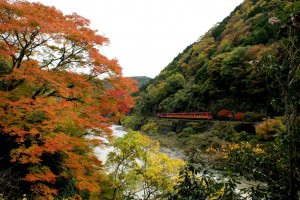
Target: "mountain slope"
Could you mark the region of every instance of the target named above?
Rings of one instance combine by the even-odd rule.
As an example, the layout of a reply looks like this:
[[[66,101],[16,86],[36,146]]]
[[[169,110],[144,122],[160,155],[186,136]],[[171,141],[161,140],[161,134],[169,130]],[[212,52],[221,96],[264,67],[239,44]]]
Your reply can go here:
[[[257,63],[271,55],[276,55],[279,50],[279,43],[280,38],[278,34],[280,28],[288,19],[290,14],[300,11],[300,3],[296,1],[268,0],[246,0],[220,23],[213,27],[203,36],[193,44],[189,46],[170,63],[152,82],[146,89],[140,92],[141,100],[137,104],[137,109],[144,114],[152,114],[158,112],[203,111],[208,111],[216,112],[221,109],[229,109],[235,112],[255,112],[262,113],[266,115],[272,115],[280,112],[273,109],[270,103],[276,101],[280,96],[275,78],[264,69],[262,65]]]

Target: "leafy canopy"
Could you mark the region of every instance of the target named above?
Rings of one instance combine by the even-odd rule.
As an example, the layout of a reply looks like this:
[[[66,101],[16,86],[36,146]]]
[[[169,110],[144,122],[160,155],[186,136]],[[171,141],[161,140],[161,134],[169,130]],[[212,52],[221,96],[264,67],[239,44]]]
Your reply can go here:
[[[39,3],[31,3],[24,1],[16,1],[0,0],[0,127],[1,149],[0,153],[1,163],[0,170],[5,172],[13,166],[14,173],[21,177],[14,179],[10,187],[0,189],[0,193],[7,194],[13,190],[15,194],[32,193],[36,197],[49,197],[58,195],[69,197],[83,191],[99,191],[100,187],[97,182],[101,169],[101,162],[93,155],[91,143],[98,144],[102,141],[89,141],[85,138],[86,134],[91,133],[99,135],[110,135],[109,123],[117,120],[128,111],[135,104],[129,94],[136,89],[132,80],[122,76],[121,68],[115,60],[110,60],[99,53],[98,49],[109,42],[107,38],[97,34],[97,30],[90,29],[88,20],[76,14],[64,15],[53,7],[45,6]],[[66,187],[73,188],[69,194],[63,189]],[[24,187],[12,187],[17,185]]]
[[[159,143],[138,132],[133,131],[129,131],[124,137],[116,139],[113,144],[114,151],[109,154],[107,166],[113,169],[111,174],[114,184],[114,194],[113,199],[119,198],[122,199],[136,196],[138,193],[142,193],[143,199],[160,199],[166,192],[171,191],[178,177],[177,176],[180,167],[184,165],[184,161],[177,159],[173,159],[164,154],[159,152]]]

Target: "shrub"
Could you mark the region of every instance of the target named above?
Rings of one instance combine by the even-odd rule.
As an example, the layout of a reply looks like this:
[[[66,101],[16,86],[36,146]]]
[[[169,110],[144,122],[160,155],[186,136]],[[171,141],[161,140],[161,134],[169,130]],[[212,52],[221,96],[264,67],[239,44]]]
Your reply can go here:
[[[188,147],[195,147],[200,150],[204,150],[208,148],[211,144],[212,141],[214,137],[215,136],[211,134],[213,133],[207,132],[206,133],[190,135],[190,137],[188,138],[183,138],[185,139],[181,142],[185,143],[185,146]]]
[[[194,134],[194,129],[191,127],[188,127],[184,128],[182,132],[177,136],[181,137],[188,137],[193,134]]]
[[[264,121],[256,126],[255,129],[257,134],[261,136],[262,138],[267,139],[273,139],[273,138],[275,134],[279,134],[285,132],[286,128],[282,121],[283,120],[277,119],[266,119],[268,120]]]
[[[217,115],[219,118],[224,119],[230,119],[234,116],[233,115],[231,111],[227,109],[222,109],[224,110],[220,110]]]
[[[215,124],[214,122],[211,132],[212,134],[219,137],[219,138],[224,139],[227,141],[231,141],[233,138],[233,136],[236,132],[234,128],[235,127],[232,123],[224,122],[216,122]]]
[[[215,149],[217,149],[222,147],[223,141],[217,138],[213,138],[213,139],[211,143],[211,147]]]
[[[195,133],[194,129],[192,128],[194,127],[187,127],[185,128],[184,128],[182,132],[186,133],[190,135]]]
[[[133,130],[140,130],[140,128],[141,128],[144,123],[145,125],[145,118],[141,116],[137,116],[134,115],[130,116],[124,116],[120,121],[122,126],[127,127],[125,128],[129,128]]]
[[[261,121],[263,117],[263,115],[258,113],[252,112],[248,112],[244,113],[244,121],[252,122],[257,121]]]
[[[141,127],[141,131],[148,133],[148,134],[152,134],[157,133],[157,126],[155,122],[150,122],[146,124]]]
[[[234,116],[235,120],[239,121],[243,121],[244,119],[244,114],[240,112],[236,113]]]
[[[167,133],[166,136],[170,137],[174,137],[178,135],[174,132],[171,131]]]

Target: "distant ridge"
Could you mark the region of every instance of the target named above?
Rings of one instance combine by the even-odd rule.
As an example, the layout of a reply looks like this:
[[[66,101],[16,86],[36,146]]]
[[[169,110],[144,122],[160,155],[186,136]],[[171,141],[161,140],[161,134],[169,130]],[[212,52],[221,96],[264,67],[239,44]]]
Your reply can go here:
[[[140,88],[145,85],[149,83],[151,79],[150,77],[144,76],[132,76],[134,77],[129,77],[137,81],[138,83],[138,88]]]

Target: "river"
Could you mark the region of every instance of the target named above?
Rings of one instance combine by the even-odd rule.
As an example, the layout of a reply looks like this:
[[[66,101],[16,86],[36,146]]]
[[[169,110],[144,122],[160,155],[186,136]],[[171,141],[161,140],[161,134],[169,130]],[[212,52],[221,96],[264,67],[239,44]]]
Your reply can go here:
[[[106,162],[109,152],[113,151],[113,147],[109,145],[109,143],[107,139],[102,137],[93,136],[90,138],[100,139],[104,141],[104,143],[102,146],[96,147],[94,149],[95,154],[99,160],[100,160],[104,163]],[[164,147],[161,147],[160,149],[161,153],[167,154],[168,156],[172,158],[176,158],[184,160],[186,159],[186,157],[183,150],[177,149],[172,149]],[[113,125],[111,126],[112,134],[115,137],[122,137],[127,133],[122,126],[117,125]]]
[[[109,141],[105,138],[97,136],[90,136],[90,138],[99,139],[104,141],[103,145],[94,148],[94,152],[97,158],[103,162],[103,164],[106,162],[109,152],[113,151],[114,148],[111,145],[110,147]],[[127,133],[122,126],[117,125],[113,125],[111,126],[112,134],[115,137],[122,137]]]
[[[108,140],[102,137],[92,136],[91,137],[91,138],[100,139],[104,141],[104,143],[102,146],[94,148],[95,156],[96,154],[97,158],[103,162],[103,164],[106,162],[109,152],[113,151],[113,147],[109,144]],[[164,147],[161,147],[160,151],[165,154],[166,154],[172,158],[178,158],[186,161],[186,157],[183,150],[177,149],[172,149]],[[253,181],[249,181],[243,178],[238,179],[240,182],[237,186],[239,190],[245,188],[253,187],[254,186],[261,183]],[[116,125],[112,125],[111,130],[112,128],[112,135],[115,137],[123,137],[127,132],[122,126]],[[224,176],[222,176],[222,172],[213,170],[211,170],[213,173],[215,178],[218,179]]]

